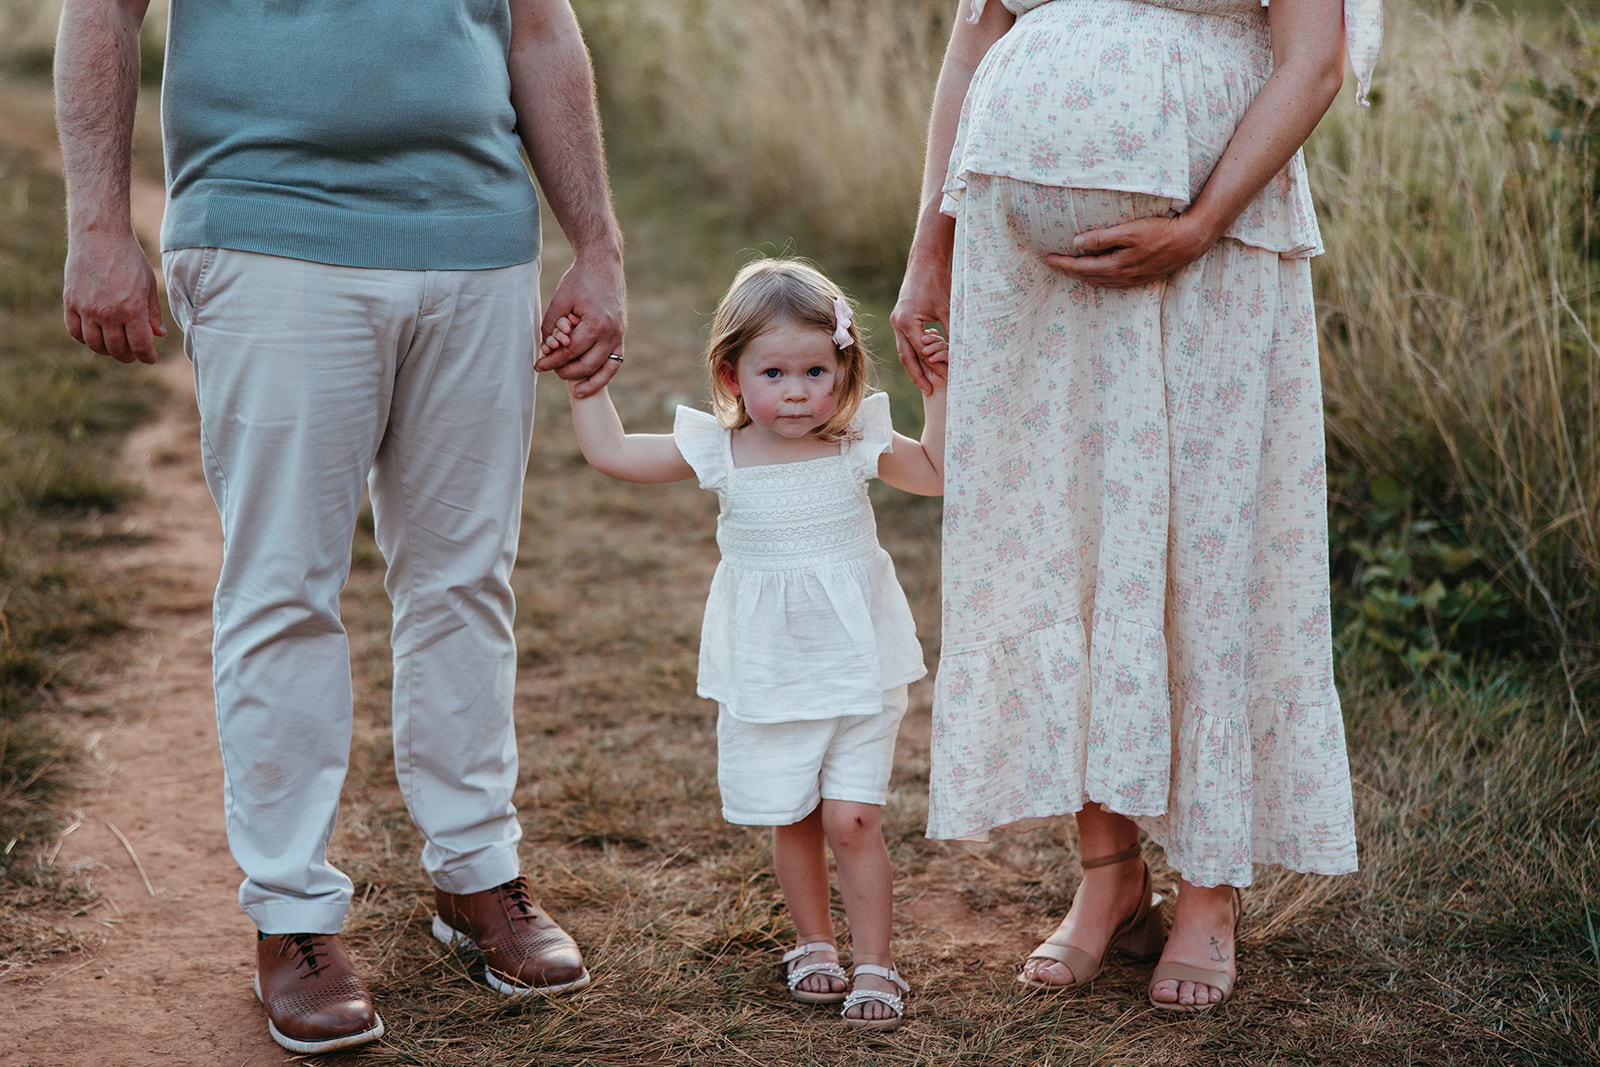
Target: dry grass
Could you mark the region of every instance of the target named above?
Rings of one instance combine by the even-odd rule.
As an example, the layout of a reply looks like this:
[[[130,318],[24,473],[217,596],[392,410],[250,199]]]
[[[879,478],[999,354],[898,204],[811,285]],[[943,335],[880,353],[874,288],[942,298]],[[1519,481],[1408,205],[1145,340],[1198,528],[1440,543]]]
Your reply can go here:
[[[577,0],[576,7],[593,51],[613,149],[669,178],[675,167],[739,217],[741,224],[767,239],[779,228],[814,255],[826,250],[838,265],[899,275],[920,184],[924,137],[931,93],[948,35],[953,5],[946,0],[859,3],[842,0],[707,0],[667,4],[620,0]]]
[[[80,877],[51,863],[65,820],[55,808],[73,787],[79,749],[54,721],[59,691],[72,683],[75,660],[96,640],[124,626],[120,593],[94,578],[81,553],[117,539],[99,517],[115,509],[138,489],[118,479],[111,468],[122,436],[150,410],[152,388],[117,377],[109,361],[101,361],[67,338],[60,321],[59,271],[64,254],[61,183],[22,152],[0,144],[0,382],[0,549],[0,962],[1,969],[72,950],[78,941],[50,917],[81,912],[93,895]]]
[[[1523,30],[1475,19],[1471,11],[1391,19],[1391,49],[1380,72],[1381,96],[1369,116],[1338,108],[1317,132],[1311,159],[1330,254],[1317,264],[1333,466],[1397,478],[1482,552],[1498,572],[1500,587],[1535,624],[1534,649],[1561,657],[1577,673],[1600,647],[1600,349],[1600,208],[1594,176],[1600,164],[1600,25],[1574,19],[1557,28],[1538,24]],[[1575,103],[1562,115],[1539,85],[1575,89]]]

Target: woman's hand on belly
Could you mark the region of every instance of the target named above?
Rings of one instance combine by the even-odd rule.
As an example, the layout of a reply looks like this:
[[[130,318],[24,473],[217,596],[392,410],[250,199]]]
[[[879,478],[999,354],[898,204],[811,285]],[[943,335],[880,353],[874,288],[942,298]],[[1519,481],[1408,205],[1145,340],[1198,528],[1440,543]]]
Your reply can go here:
[[[1215,243],[1219,235],[1208,231],[1194,219],[1181,214],[1174,217],[1158,216],[1143,218],[1081,233],[1074,238],[1072,251],[1045,255],[1046,265],[1081,281],[1110,288],[1131,288],[1161,280],[1204,255]]]

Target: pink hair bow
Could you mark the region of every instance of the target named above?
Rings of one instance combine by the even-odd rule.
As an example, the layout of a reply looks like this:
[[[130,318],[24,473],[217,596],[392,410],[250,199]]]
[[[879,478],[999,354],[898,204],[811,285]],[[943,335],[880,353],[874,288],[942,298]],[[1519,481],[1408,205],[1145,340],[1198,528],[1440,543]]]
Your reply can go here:
[[[854,341],[850,331],[852,320],[849,305],[842,297],[837,296],[832,299],[836,322],[832,338],[837,348],[842,349],[847,347]]]

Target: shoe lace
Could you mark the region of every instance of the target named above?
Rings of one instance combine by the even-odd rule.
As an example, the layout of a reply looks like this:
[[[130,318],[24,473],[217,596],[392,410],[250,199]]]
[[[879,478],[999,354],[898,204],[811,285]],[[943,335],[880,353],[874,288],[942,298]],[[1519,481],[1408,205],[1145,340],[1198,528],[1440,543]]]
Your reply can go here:
[[[297,970],[303,967],[308,968],[308,974],[303,977],[314,977],[327,967],[326,951],[322,949],[324,942],[320,935],[305,933],[285,935],[279,947],[279,956],[292,948],[298,955],[293,964]]]
[[[533,921],[538,915],[537,908],[524,879],[520,877],[502,885],[506,902],[508,918],[517,921]]]

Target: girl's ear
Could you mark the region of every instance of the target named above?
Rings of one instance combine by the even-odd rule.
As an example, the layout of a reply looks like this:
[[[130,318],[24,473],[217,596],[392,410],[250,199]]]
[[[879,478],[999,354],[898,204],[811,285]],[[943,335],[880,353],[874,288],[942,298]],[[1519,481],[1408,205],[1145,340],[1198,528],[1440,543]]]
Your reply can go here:
[[[717,373],[722,385],[732,396],[740,396],[741,394],[736,372],[735,364],[728,362],[718,364]]]

